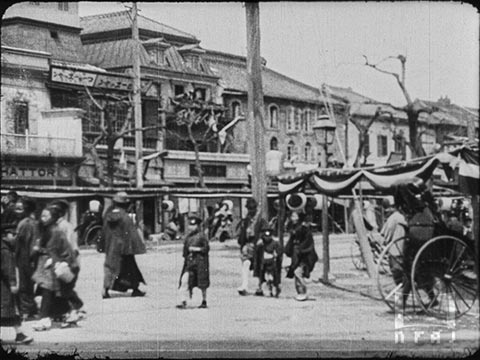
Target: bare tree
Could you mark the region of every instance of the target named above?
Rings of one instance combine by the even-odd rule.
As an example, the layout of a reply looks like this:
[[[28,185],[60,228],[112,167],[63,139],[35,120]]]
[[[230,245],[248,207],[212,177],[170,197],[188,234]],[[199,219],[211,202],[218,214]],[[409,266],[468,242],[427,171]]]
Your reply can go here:
[[[124,95],[114,94],[105,92],[94,96],[89,89],[85,87],[86,94],[90,100],[100,112],[100,122],[98,125],[98,119],[85,119],[85,121],[95,122],[100,131],[98,135],[91,144],[85,141],[84,149],[90,153],[94,162],[97,176],[100,180],[102,185],[113,187],[115,174],[115,146],[118,140],[130,133],[134,133],[137,129],[131,126],[130,127],[133,109],[131,95],[130,93]],[[104,177],[104,167],[96,148],[101,141],[105,141],[107,147],[106,158],[107,175],[106,181],[102,181]],[[117,116],[117,112],[120,108],[126,109],[126,115],[122,117]],[[150,126],[139,129],[143,131],[160,128],[162,126]]]
[[[200,99],[195,99],[192,93],[186,93],[175,97],[176,98],[170,100],[174,110],[169,114],[169,118],[174,121],[178,126],[186,128],[189,142],[192,146],[195,154],[195,167],[200,187],[206,188],[200,158],[200,149],[206,146],[213,141],[218,148],[218,134],[225,108],[220,105]],[[180,134],[171,131],[170,136],[180,136]]]
[[[374,116],[370,118],[365,122],[361,121],[356,117],[351,115],[352,114],[347,113],[349,120],[355,125],[359,132],[359,145],[353,167],[359,167],[361,162],[362,156],[363,154],[363,161],[361,165],[364,166],[370,153],[365,151],[369,130],[372,124],[383,116],[387,115],[392,118],[391,112],[382,110],[380,106],[376,109]],[[350,108],[348,105],[348,109]]]
[[[421,136],[423,134],[418,131],[418,121],[420,113],[424,112],[425,113],[430,114],[436,110],[435,108],[427,106],[418,100],[412,101],[411,97],[406,87],[406,57],[402,55],[394,56],[389,56],[375,64],[369,62],[367,57],[364,54],[365,61],[365,65],[379,72],[391,75],[395,78],[406,100],[407,104],[403,107],[398,108],[394,107],[397,110],[404,111],[407,115],[409,130],[409,140],[407,143],[412,153],[412,158],[421,157],[427,155],[422,145]],[[394,59],[399,61],[401,65],[401,74],[385,70],[378,66],[387,59]]]

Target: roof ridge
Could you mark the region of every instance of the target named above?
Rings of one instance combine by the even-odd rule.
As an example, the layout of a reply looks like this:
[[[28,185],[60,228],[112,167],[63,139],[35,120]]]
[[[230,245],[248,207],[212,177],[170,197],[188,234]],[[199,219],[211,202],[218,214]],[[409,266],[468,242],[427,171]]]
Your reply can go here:
[[[104,17],[110,17],[114,15],[117,16],[122,13],[126,13],[129,11],[127,10],[122,10],[118,11],[110,12],[105,13],[89,15],[80,17],[80,21],[81,19],[97,17],[99,18]]]
[[[339,89],[345,90],[350,92],[356,95],[363,97],[372,101],[379,102],[381,102],[373,98],[357,92],[358,91],[354,91],[351,87],[345,87],[334,85],[329,84],[325,83],[325,85]]]
[[[277,71],[267,67],[268,66],[264,66],[264,70],[265,69],[272,72],[281,77],[285,78],[285,79],[290,81],[308,88],[314,91],[318,91],[320,95],[320,91],[319,88],[313,86],[302,82],[298,80],[292,78]]]
[[[196,40],[198,40],[195,35],[191,34],[173,27],[165,24],[158,21],[142,15],[140,14],[137,15],[143,18],[156,23],[163,26],[176,31],[184,34]]]

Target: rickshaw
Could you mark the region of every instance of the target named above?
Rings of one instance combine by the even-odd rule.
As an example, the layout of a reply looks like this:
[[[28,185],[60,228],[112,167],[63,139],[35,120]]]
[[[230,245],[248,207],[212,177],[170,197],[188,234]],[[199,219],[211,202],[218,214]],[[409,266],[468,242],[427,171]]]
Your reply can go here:
[[[473,306],[477,297],[477,280],[475,268],[474,240],[448,228],[439,215],[432,194],[421,179],[415,179],[394,185],[395,204],[406,216],[408,225],[405,230],[406,237],[396,238],[385,246],[376,262],[377,270],[376,277],[378,289],[383,300],[393,310],[420,312],[441,319],[456,319],[468,312]]]

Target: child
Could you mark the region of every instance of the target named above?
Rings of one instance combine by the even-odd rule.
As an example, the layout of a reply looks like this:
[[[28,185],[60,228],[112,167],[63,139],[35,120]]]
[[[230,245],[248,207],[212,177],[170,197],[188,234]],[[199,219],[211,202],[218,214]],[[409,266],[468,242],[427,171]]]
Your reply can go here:
[[[207,308],[206,293],[209,286],[209,260],[208,256],[209,248],[208,240],[200,230],[201,219],[197,217],[190,217],[188,220],[187,235],[185,239],[183,251],[184,263],[181,275],[180,281],[181,303],[176,307],[180,309],[185,309],[188,292],[191,298],[193,288],[196,287],[200,288],[202,292],[202,302],[199,308]]]
[[[15,344],[30,344],[34,339],[24,334],[21,325],[21,319],[19,311],[15,303],[15,294],[17,294],[19,290],[18,271],[15,266],[14,255],[14,243],[15,239],[13,233],[2,229],[1,254],[1,318],[0,320],[1,326],[14,327],[16,333]]]
[[[270,296],[278,297],[281,291],[280,286],[281,256],[281,248],[279,242],[273,239],[273,231],[269,228],[264,228],[261,233],[261,238],[257,243],[260,265],[260,278],[262,282],[266,282]],[[274,286],[275,292],[272,292]]]

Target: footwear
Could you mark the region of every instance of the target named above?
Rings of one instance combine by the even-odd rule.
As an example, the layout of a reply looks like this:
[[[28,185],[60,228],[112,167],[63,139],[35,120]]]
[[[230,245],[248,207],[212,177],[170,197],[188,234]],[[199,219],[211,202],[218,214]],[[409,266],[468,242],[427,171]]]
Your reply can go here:
[[[65,321],[61,323],[60,327],[63,329],[77,326],[77,323],[75,322],[69,322]]]
[[[197,307],[200,308],[207,308],[207,302],[206,301],[202,301],[201,305]]]
[[[33,340],[33,338],[22,333],[18,333],[16,336],[15,341],[16,344],[30,344]]]
[[[308,299],[306,298],[308,298],[306,294],[298,294],[295,299],[298,301],[304,301]]]
[[[141,291],[138,289],[134,289],[131,295],[133,297],[141,297],[145,296],[146,293],[142,291]]]
[[[52,325],[51,319],[49,318],[43,318],[40,320],[35,324],[31,327],[36,331],[45,331],[50,329]]]
[[[247,290],[243,289],[239,289],[238,291],[239,295],[244,296],[248,295],[247,294]]]
[[[186,305],[186,301],[182,301],[182,303],[177,305],[176,304],[176,308],[181,309],[186,309],[187,303]]]
[[[77,323],[80,319],[80,317],[77,310],[72,310],[66,317],[64,322],[67,323]]]
[[[108,290],[109,289],[104,289],[102,293],[102,297],[103,299],[110,298],[110,296]]]
[[[82,309],[81,309],[77,311],[77,315],[78,313],[79,320],[82,320],[86,318],[86,311]]]
[[[281,292],[281,288],[279,287],[276,288],[275,297],[278,298]]]
[[[255,291],[255,295],[258,296],[264,296],[263,290],[262,289],[258,289]]]

